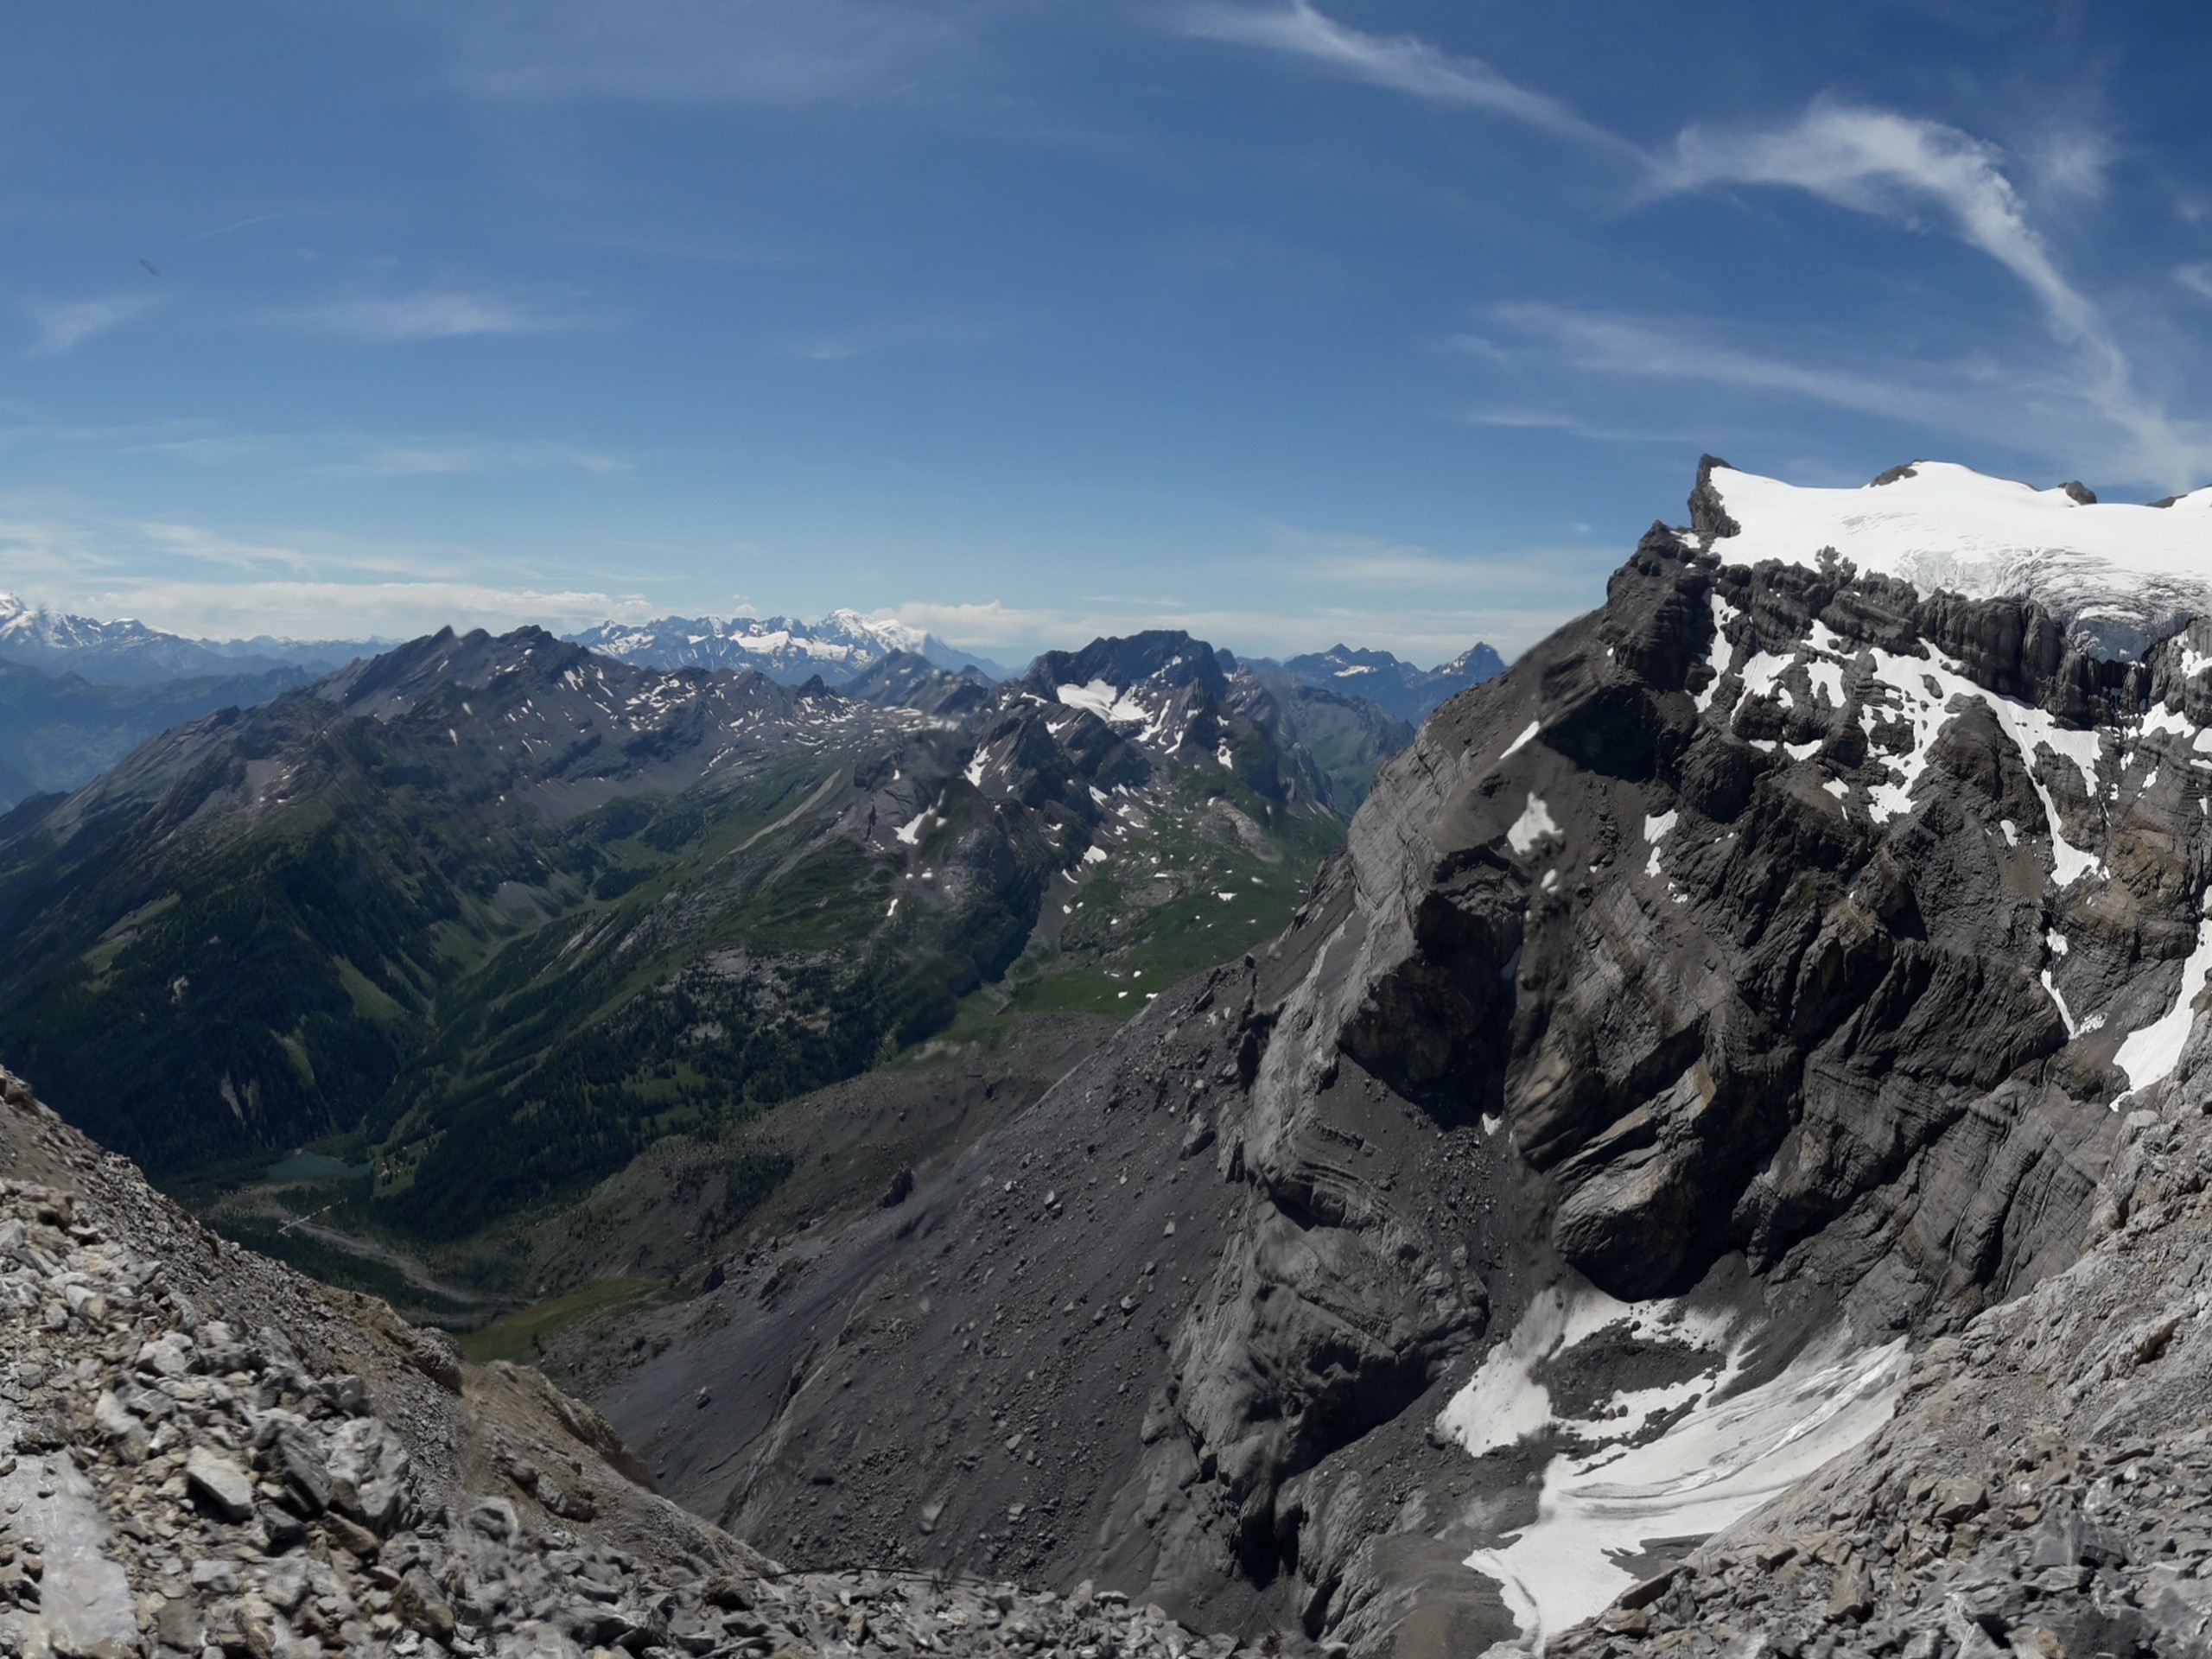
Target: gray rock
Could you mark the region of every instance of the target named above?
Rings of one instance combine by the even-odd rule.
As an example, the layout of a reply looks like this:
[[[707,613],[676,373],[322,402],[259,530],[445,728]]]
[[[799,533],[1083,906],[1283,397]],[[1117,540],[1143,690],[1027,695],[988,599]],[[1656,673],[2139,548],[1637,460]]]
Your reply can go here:
[[[263,1414],[256,1424],[255,1445],[270,1474],[283,1485],[290,1503],[305,1516],[318,1516],[330,1505],[331,1476],[320,1443],[312,1427],[296,1414],[273,1409]]]
[[[410,1458],[404,1443],[378,1418],[356,1418],[343,1423],[330,1437],[327,1465],[329,1505],[379,1535],[388,1535],[399,1522],[404,1510]]]
[[[237,1523],[252,1518],[255,1508],[253,1483],[249,1474],[236,1463],[205,1446],[194,1446],[188,1456],[184,1473],[188,1490],[202,1505],[224,1520]]]
[[[421,1567],[409,1568],[391,1592],[392,1614],[409,1628],[442,1643],[451,1641],[456,1627],[455,1611],[431,1577]]]

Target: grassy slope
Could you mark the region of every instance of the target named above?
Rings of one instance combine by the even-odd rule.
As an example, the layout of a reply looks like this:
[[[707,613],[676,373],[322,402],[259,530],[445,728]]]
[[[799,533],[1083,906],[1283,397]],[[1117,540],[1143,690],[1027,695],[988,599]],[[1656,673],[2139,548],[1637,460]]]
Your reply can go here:
[[[1016,1013],[1076,1012],[1127,1017],[1141,1011],[1147,997],[1189,974],[1236,957],[1283,930],[1324,859],[1343,844],[1341,829],[1326,819],[1291,816],[1237,785],[1203,772],[1179,777],[1165,805],[1145,812],[1148,830],[1141,849],[1113,850],[1076,886],[1058,883],[1047,896],[1050,908],[1067,907],[1034,938],[1004,982],[978,999],[982,1007]]]

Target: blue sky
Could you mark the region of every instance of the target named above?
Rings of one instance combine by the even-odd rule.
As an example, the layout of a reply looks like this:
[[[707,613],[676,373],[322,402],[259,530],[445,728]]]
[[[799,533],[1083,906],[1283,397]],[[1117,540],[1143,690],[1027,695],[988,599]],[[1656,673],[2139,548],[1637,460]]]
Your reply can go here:
[[[16,6],[0,20],[0,588],[198,633],[340,636],[704,611],[891,611],[1001,658],[1141,626],[1185,626],[1247,652],[1364,643],[1434,662],[1479,638],[1516,650],[1587,605],[1653,518],[1677,518],[1700,452],[1803,482],[1853,482],[1916,455],[2139,499],[2211,480],[2212,152],[2202,92],[2201,14],[2179,6],[1618,4],[806,0]]]

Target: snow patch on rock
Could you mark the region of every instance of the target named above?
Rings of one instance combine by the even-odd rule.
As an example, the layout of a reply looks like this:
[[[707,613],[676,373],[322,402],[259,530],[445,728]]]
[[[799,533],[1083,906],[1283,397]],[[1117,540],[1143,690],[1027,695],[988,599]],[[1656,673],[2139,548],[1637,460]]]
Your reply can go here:
[[[1560,835],[1559,828],[1541,798],[1531,791],[1522,813],[1507,832],[1507,841],[1516,855],[1524,856],[1542,840]]]

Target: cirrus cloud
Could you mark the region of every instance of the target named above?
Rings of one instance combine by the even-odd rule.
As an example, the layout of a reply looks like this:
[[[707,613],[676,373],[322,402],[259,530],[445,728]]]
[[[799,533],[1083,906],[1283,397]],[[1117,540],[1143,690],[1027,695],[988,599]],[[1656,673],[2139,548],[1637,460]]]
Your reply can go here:
[[[1951,236],[1996,262],[2025,289],[2041,312],[2045,333],[2072,357],[2072,400],[2125,440],[2115,464],[2132,476],[2172,485],[2190,483],[2212,458],[2201,423],[2178,418],[2142,387],[2129,354],[2097,302],[2065,272],[2014,181],[2007,152],[1985,139],[1936,120],[1828,98],[1815,99],[1792,119],[1723,129],[1693,124],[1657,152],[1645,149],[1473,58],[1447,54],[1420,39],[1373,35],[1334,21],[1308,0],[1262,5],[1206,0],[1180,15],[1185,32],[1299,55],[1351,78],[1421,99],[1502,115],[1618,158],[1643,201],[1737,185],[1798,190],[1856,213],[1909,225],[1933,208]],[[2051,200],[2093,200],[2102,192],[2113,149],[2098,133],[2071,126],[2049,132],[2027,163]],[[1803,373],[1748,363],[1734,365],[1768,391],[1792,391],[1858,408],[1878,401],[1872,387],[1851,385],[1848,374]],[[2183,268],[2178,280],[2194,289],[2193,268]]]
[[[280,314],[280,321],[302,331],[363,343],[411,343],[482,336],[540,335],[571,332],[594,326],[595,320],[543,299],[430,288],[403,295],[363,295],[343,297]]]
[[[21,307],[35,329],[29,353],[34,356],[55,356],[71,352],[86,340],[145,317],[159,306],[162,297],[153,293],[117,293],[69,300],[27,299]]]

